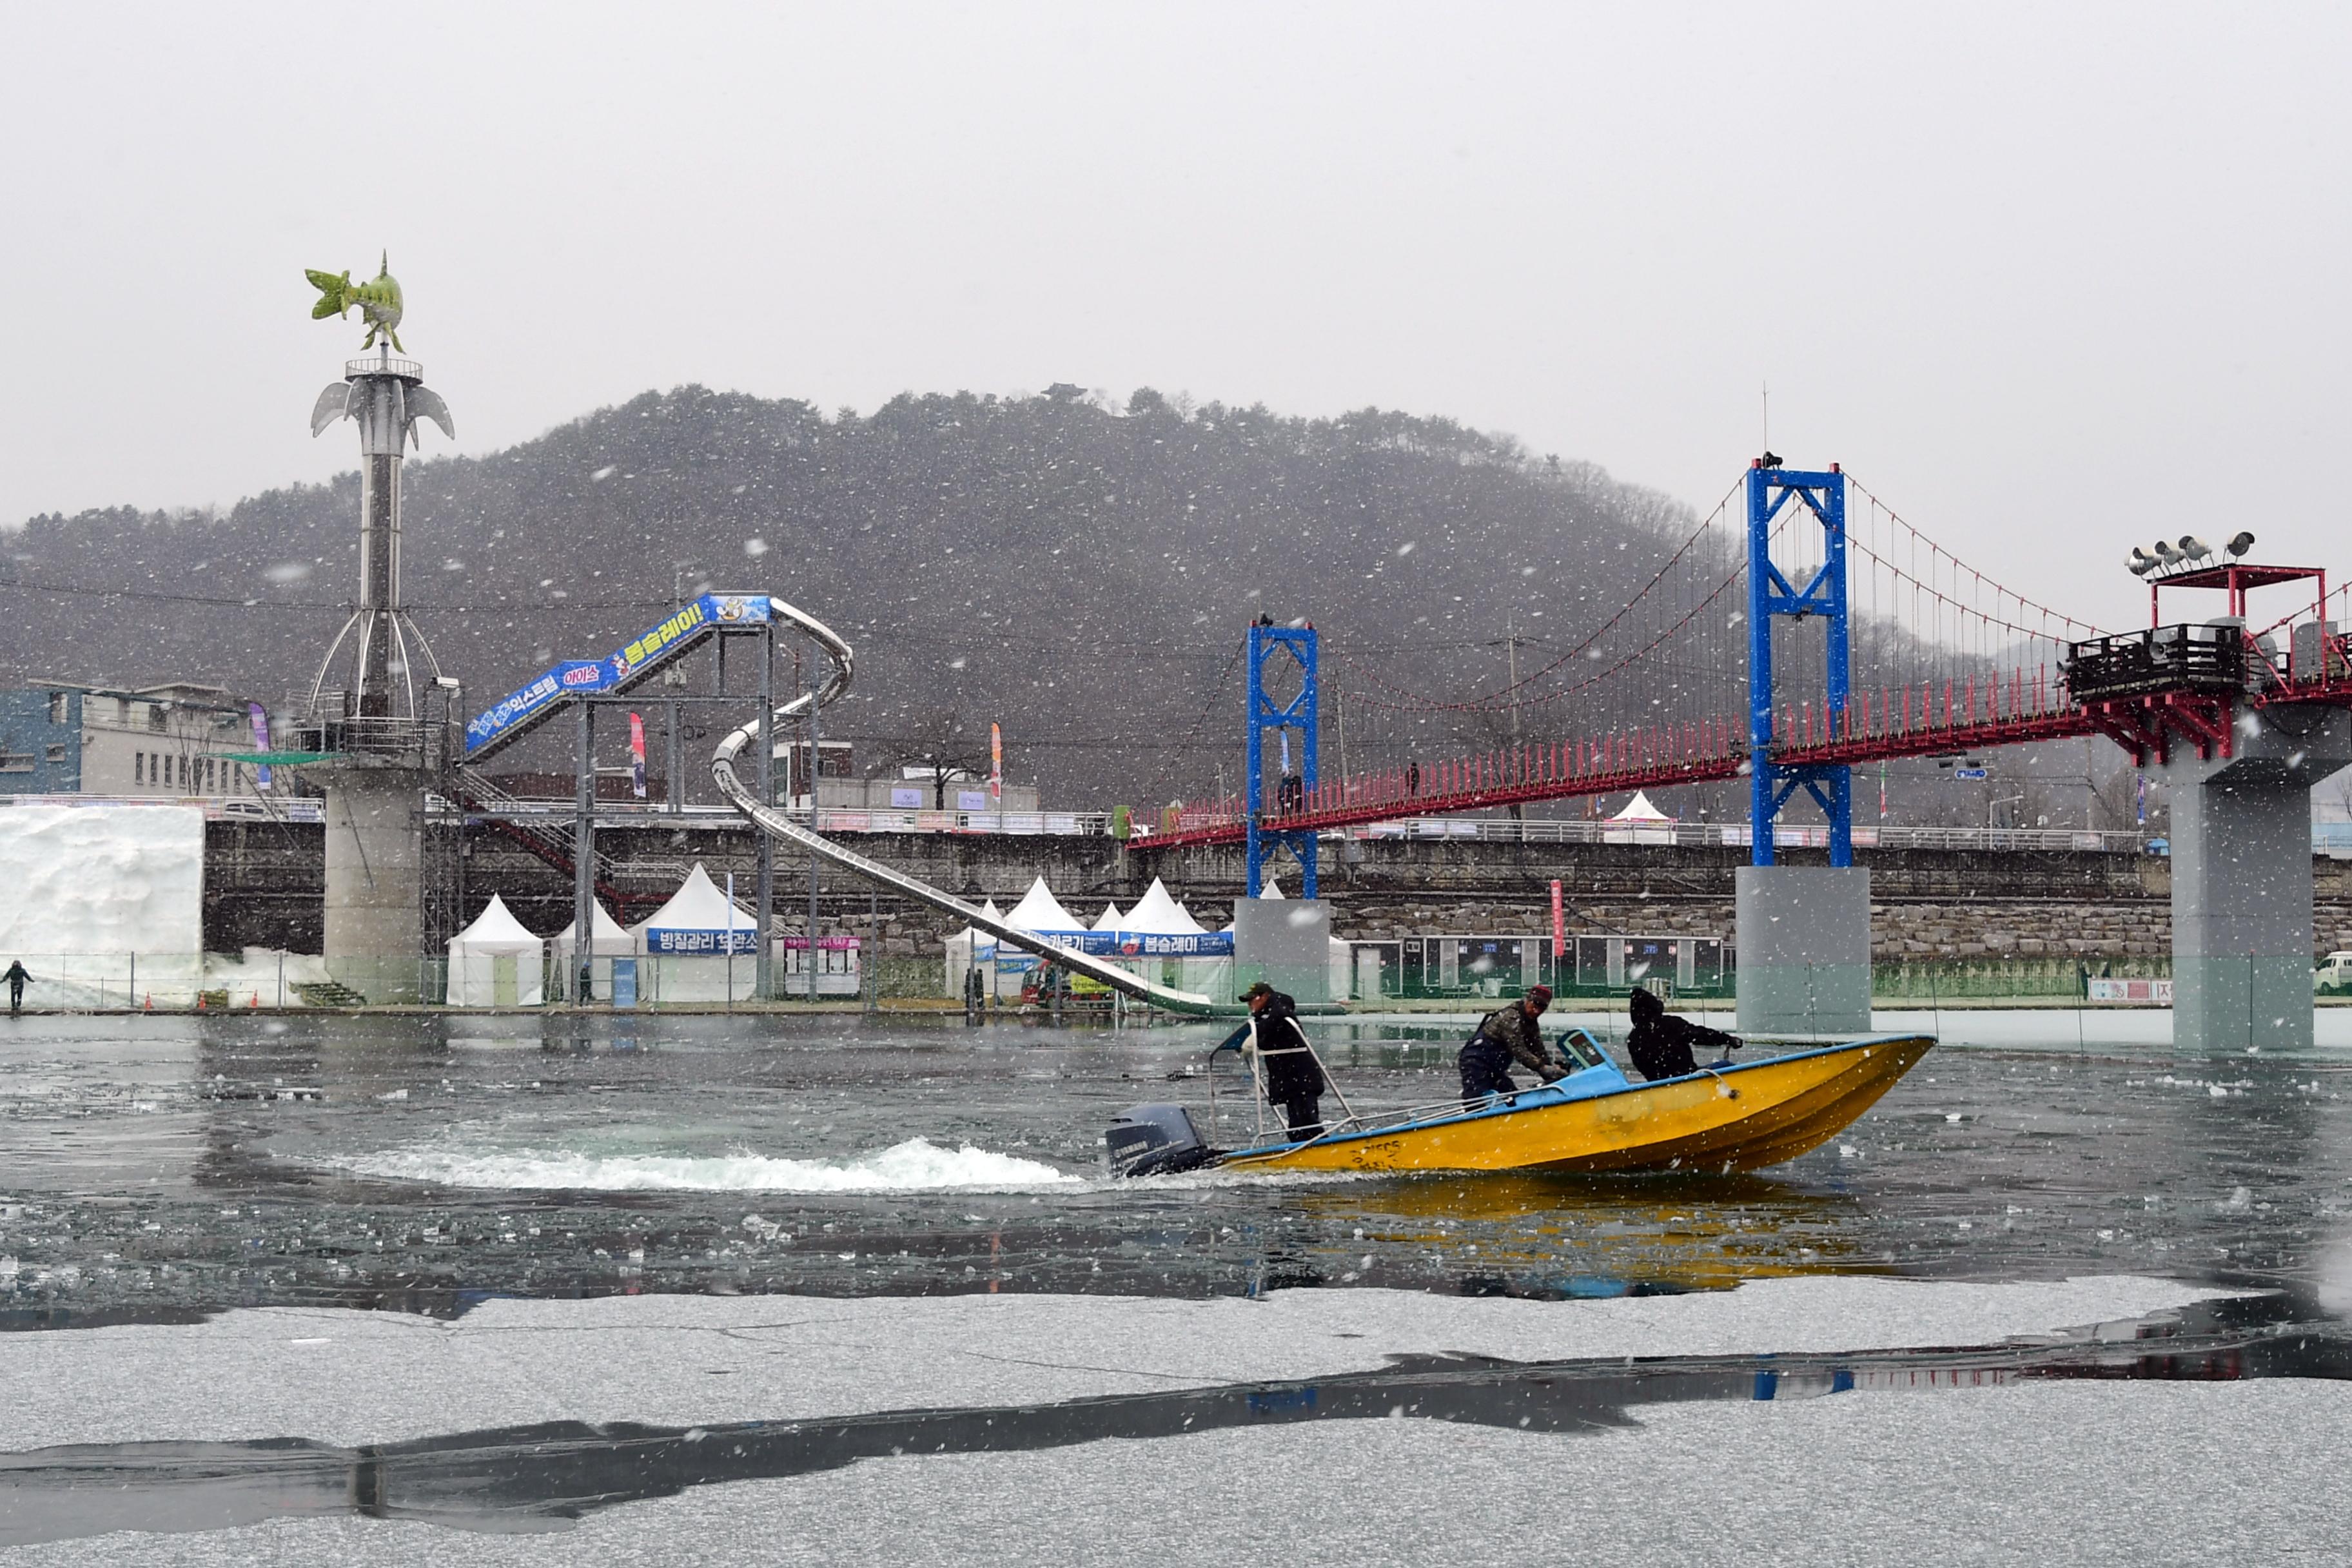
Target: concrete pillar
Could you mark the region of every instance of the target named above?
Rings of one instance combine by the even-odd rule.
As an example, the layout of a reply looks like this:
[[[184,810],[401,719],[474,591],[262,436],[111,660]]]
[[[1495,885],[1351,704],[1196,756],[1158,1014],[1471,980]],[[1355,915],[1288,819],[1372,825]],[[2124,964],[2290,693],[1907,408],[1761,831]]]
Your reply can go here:
[[[422,808],[430,776],[419,769],[387,767],[339,767],[329,776],[324,806],[325,886],[323,945],[330,975],[373,1004],[416,1003],[423,959]]]
[[[1743,1034],[1858,1035],[1871,1030],[1870,881],[1867,868],[1774,865],[1740,867],[1736,873],[1737,1028]]]
[[[1234,982],[1236,994],[1261,978],[1300,1003],[1330,1001],[1329,981],[1331,921],[1329,903],[1319,900],[1244,899],[1235,901]]]
[[[2312,841],[2309,795],[2312,785],[2352,762],[2352,712],[2332,708],[2298,706],[2247,710],[2237,719],[2231,758],[2202,761],[2185,744],[2151,770],[2169,786],[2175,1047],[2184,1051],[2242,1050],[2248,1047],[2309,1048],[2314,1043],[2312,974],[2314,963]]]

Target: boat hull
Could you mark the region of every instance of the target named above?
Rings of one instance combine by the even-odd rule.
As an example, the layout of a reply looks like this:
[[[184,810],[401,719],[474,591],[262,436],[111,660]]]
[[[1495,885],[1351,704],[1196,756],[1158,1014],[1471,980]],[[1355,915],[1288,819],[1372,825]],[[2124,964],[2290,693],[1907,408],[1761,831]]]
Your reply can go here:
[[[1508,1171],[1533,1172],[1748,1171],[1795,1158],[1836,1134],[1869,1109],[1936,1044],[1932,1037],[1897,1037],[1861,1041],[1579,1099],[1549,1099],[1542,1090],[1525,1091],[1507,1108],[1330,1137],[1305,1144],[1237,1152],[1220,1162],[1223,1168],[1259,1171]]]

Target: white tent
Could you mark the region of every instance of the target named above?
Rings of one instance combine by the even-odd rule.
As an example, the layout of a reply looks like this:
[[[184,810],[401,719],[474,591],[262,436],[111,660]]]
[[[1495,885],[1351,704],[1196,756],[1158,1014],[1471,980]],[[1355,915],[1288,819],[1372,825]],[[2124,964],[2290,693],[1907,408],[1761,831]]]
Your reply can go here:
[[[447,942],[448,971],[446,999],[453,1005],[540,1005],[542,1002],[543,943],[510,912],[500,898],[494,894],[476,920]]]
[[[1147,977],[1163,984],[1213,996],[1230,989],[1233,963],[1226,956],[1199,956],[1139,961],[1134,966]],[[1207,929],[1169,894],[1162,881],[1156,878],[1141,899],[1128,911],[1119,930],[1142,935],[1204,935]]]
[[[1121,931],[1157,935],[1199,934],[1205,929],[1169,894],[1162,881],[1156,877],[1145,894],[1127,913],[1119,926]]]
[[[592,966],[593,995],[608,1001],[612,994],[612,959],[635,954],[637,939],[609,914],[600,900],[593,903],[592,930],[588,955]],[[547,942],[561,992],[569,995],[573,981],[573,942],[577,918]]]
[[[757,976],[756,922],[716,886],[698,861],[675,894],[656,912],[633,929],[637,949],[646,955],[640,976],[640,998],[650,1003],[747,1000],[754,994]]]
[[[1087,930],[1084,921],[1070,914],[1054,896],[1041,874],[1012,910],[1003,917],[1012,925],[1049,937],[1069,935]],[[1000,994],[1016,997],[1040,963],[1036,954],[1009,944],[1001,944],[995,955],[994,970]]]
[[[1638,792],[1622,811],[1603,820],[1602,842],[1615,844],[1650,844],[1671,845],[1674,841],[1675,819],[1659,811],[1643,792]]]
[[[1673,823],[1675,819],[1660,811],[1648,799],[1645,793],[1638,790],[1628,805],[1618,813],[1606,819],[1611,824],[1646,826]]]
[[[1123,917],[1115,901],[1108,902],[1103,913],[1089,930],[1096,931],[1116,931],[1122,929]]]
[[[1087,929],[1083,922],[1069,913],[1055,897],[1041,874],[1005,919],[1011,923],[1025,930],[1044,933],[1067,933]]]

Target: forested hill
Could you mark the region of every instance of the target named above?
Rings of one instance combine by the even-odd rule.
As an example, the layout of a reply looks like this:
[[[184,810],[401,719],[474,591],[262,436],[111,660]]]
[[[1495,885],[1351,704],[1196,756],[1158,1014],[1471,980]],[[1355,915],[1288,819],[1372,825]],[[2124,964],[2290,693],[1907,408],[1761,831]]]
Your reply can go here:
[[[1486,742],[1508,731],[1507,714],[1410,714],[1379,703],[1396,689],[1465,695],[1501,686],[1510,634],[1525,668],[1625,603],[1693,526],[1687,507],[1449,421],[1372,411],[1316,421],[1137,393],[1118,408],[1059,386],[1043,396],[900,395],[869,416],[691,387],[635,397],[492,457],[410,460],[404,516],[406,593],[444,667],[487,701],[554,658],[601,656],[698,585],[777,592],[831,621],[859,647],[857,694],[832,723],[874,765],[938,748],[983,750],[990,721],[1003,724],[1013,778],[1037,780],[1054,803],[1154,802],[1208,791],[1239,754],[1242,628],[1256,614],[1311,617],[1325,635],[1327,691],[1345,693],[1350,760],[1360,767],[1412,733]],[[357,475],[327,485],[272,490],[220,513],[43,515],[5,537],[4,679],[47,676],[128,685],[191,678],[283,703],[303,688],[356,586]],[[1579,695],[1550,703],[1531,724],[1553,734],[1635,714],[1596,711]]]

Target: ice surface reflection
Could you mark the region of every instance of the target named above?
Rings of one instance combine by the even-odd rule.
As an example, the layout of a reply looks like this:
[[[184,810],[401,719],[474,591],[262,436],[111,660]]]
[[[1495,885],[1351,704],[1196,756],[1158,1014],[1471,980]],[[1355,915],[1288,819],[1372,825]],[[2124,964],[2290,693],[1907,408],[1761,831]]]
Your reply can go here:
[[[1630,1426],[1641,1407],[1702,1401],[1786,1401],[1862,1392],[1917,1394],[1997,1387],[2034,1380],[2189,1381],[2352,1376],[2352,1346],[2336,1325],[2297,1321],[2297,1303],[2281,1297],[2221,1300],[2135,1322],[2101,1325],[2046,1342],[1972,1348],[1757,1356],[1693,1356],[1517,1363],[1465,1355],[1394,1357],[1387,1368],[1310,1378],[1021,1404],[665,1427],[631,1422],[542,1422],[348,1448],[293,1436],[255,1442],[174,1441],[75,1445],[0,1455],[0,1545],[16,1546],[131,1530],[171,1531],[232,1529],[269,1520],[355,1514],[493,1532],[559,1529],[592,1511],[721,1483],[788,1478],[914,1456],[1033,1451],[1109,1439],[1162,1439],[1313,1422],[1398,1419],[1463,1423],[1557,1435]]]

